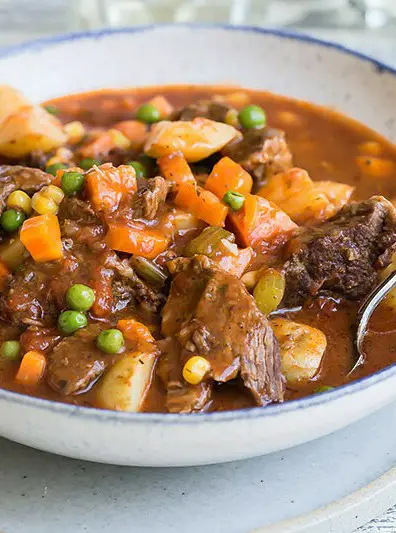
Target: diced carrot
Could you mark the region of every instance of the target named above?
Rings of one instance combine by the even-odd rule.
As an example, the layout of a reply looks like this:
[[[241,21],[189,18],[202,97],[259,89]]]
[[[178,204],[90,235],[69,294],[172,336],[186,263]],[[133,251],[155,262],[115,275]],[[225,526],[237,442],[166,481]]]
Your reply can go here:
[[[249,194],[251,191],[253,183],[251,176],[243,169],[243,167],[228,157],[223,157],[214,167],[205,184],[205,188],[215,194],[222,200],[227,191],[233,191],[238,192],[244,195]]]
[[[386,178],[396,174],[396,164],[394,160],[377,157],[358,156],[356,159],[356,163],[360,170],[362,174],[374,178]]]
[[[0,261],[0,290],[3,290],[7,279],[10,274],[10,272],[6,265],[2,262],[4,261]]]
[[[162,176],[167,180],[176,184],[187,182],[194,184],[196,183],[195,178],[186,160],[181,152],[178,152],[167,155],[160,157],[157,162],[159,167],[161,171]]]
[[[18,371],[15,378],[17,382],[23,385],[30,386],[34,386],[38,384],[42,378],[44,374],[46,366],[46,359],[44,355],[40,352],[36,351],[28,351],[23,357]]]
[[[117,328],[122,332],[124,337],[128,340],[133,341],[137,343],[137,349],[141,349],[144,350],[148,346],[152,348],[155,344],[155,340],[152,335],[149,329],[145,325],[132,318],[127,319],[119,320],[117,324]]]
[[[20,239],[23,244],[36,262],[44,262],[57,260],[63,258],[63,253],[60,228],[58,218],[53,214],[45,214],[27,219],[23,224],[20,233]]]
[[[247,195],[244,205],[239,211],[230,211],[229,218],[230,225],[235,233],[240,244],[245,247],[250,246],[254,247],[261,242],[269,245],[276,241],[287,238],[298,226],[290,219],[288,215],[278,208],[275,204],[255,195]]]
[[[174,110],[174,109],[171,103],[162,95],[157,95],[147,102],[149,104],[153,106],[160,112],[161,118],[161,119],[165,119],[169,117]]]
[[[93,315],[99,318],[103,318],[108,317],[112,310],[113,300],[112,280],[114,275],[112,271],[101,266],[95,269],[94,274],[93,288],[95,292],[95,300],[91,310]]]
[[[110,248],[123,252],[138,255],[150,259],[154,258],[159,254],[166,250],[169,245],[169,238],[158,231],[138,227],[134,227],[121,223],[110,223],[107,235],[107,242]]]
[[[90,158],[97,159],[104,155],[109,153],[114,147],[114,139],[112,135],[107,131],[103,131],[91,141],[86,144],[80,148],[79,153],[82,158]]]
[[[147,136],[147,126],[145,123],[135,120],[125,120],[115,124],[114,128],[122,132],[131,142],[131,148],[138,150],[142,149]]]
[[[200,187],[187,182],[178,185],[177,192],[174,202],[177,206],[188,209],[192,213],[198,218],[210,225],[220,226],[224,226],[227,215],[229,210],[227,206],[219,200],[217,196],[210,192]]]
[[[213,262],[214,261],[226,271],[230,273],[239,278],[241,277],[249,265],[253,257],[253,252],[252,248],[248,247],[249,248],[238,249],[238,250],[236,255],[230,254],[221,254],[217,256],[212,257]]]
[[[122,200],[128,200],[136,192],[137,188],[136,174],[134,168],[128,165],[122,165],[116,168],[110,162],[97,167],[93,167],[86,175],[86,189],[88,197],[94,208],[98,211],[112,212],[118,208]]]

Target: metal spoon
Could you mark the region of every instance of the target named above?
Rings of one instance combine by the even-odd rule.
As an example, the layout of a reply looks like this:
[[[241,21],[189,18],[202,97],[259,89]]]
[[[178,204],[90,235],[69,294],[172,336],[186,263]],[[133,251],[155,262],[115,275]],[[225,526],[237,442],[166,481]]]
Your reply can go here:
[[[365,359],[365,356],[363,352],[363,343],[367,330],[368,323],[373,312],[386,296],[396,285],[396,271],[393,271],[385,280],[380,283],[372,290],[358,309],[356,322],[357,326],[355,339],[354,342],[355,351],[357,355],[357,359],[353,367],[349,373],[349,375],[364,363]]]

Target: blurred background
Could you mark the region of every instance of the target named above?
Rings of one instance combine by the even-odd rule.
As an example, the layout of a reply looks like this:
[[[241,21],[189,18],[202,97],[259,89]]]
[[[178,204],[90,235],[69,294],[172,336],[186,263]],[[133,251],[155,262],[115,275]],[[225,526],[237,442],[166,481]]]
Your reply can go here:
[[[158,22],[184,22],[227,23],[239,25],[252,25],[288,28],[342,43],[366,53],[372,54],[391,63],[396,64],[396,0],[34,0],[0,0],[0,47],[18,43],[25,40],[70,31],[81,31],[87,29],[147,24]]]

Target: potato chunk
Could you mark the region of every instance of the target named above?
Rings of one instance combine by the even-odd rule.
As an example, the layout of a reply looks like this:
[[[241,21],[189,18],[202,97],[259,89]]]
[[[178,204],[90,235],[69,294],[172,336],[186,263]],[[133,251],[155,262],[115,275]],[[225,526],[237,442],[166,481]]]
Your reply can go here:
[[[227,144],[237,136],[239,133],[233,126],[203,118],[196,118],[191,121],[163,121],[153,126],[144,146],[144,150],[147,155],[151,157],[157,158],[181,151],[188,162],[195,162],[203,159],[222,149]]]
[[[282,318],[275,318],[269,322],[280,344],[281,358],[281,369],[288,383],[296,383],[309,380],[318,372],[327,344],[326,336],[322,331],[307,325],[298,323]]]
[[[20,93],[11,87],[5,86],[0,86],[0,154],[12,158],[17,158],[25,156],[34,150],[40,150],[47,152],[60,146],[66,142],[67,137],[59,120],[55,117],[49,114],[45,109],[40,106],[34,106]]]
[[[97,397],[99,405],[104,408],[112,410],[131,412],[138,412],[142,409],[145,398],[150,386],[154,366],[157,356],[156,352],[135,352],[127,355],[112,366],[106,374],[100,383]]]

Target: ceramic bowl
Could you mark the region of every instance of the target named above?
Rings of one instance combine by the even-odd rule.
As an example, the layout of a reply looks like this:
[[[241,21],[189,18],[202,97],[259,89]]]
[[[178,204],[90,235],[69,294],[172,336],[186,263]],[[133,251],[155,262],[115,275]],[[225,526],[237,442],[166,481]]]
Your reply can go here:
[[[302,36],[251,28],[180,26],[153,26],[144,28],[76,34],[25,44],[0,54],[0,81],[22,89],[31,99],[38,101],[65,94],[99,88],[173,84],[239,84],[251,88],[264,89],[333,107],[365,123],[392,140],[396,140],[396,72],[372,59],[331,44]],[[92,409],[57,403],[0,390],[0,435],[21,443],[66,456],[113,464],[163,466],[208,464],[250,457],[293,446],[322,436],[358,420],[396,398],[396,365],[369,377],[330,392],[278,405],[231,412],[189,415],[163,414],[129,414]]]

